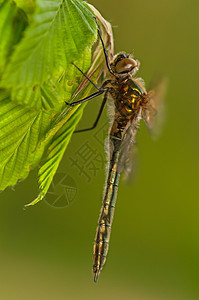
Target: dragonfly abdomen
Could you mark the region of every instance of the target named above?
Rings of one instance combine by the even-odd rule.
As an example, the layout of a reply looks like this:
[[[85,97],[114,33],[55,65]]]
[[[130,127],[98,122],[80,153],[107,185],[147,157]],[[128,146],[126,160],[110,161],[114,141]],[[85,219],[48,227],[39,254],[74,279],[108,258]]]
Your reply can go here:
[[[113,219],[117,194],[119,179],[120,174],[117,170],[118,159],[119,155],[119,151],[113,151],[112,156],[110,163],[108,176],[107,185],[105,191],[105,195],[104,195],[102,208],[101,210],[96,233],[94,248],[93,261],[93,265],[94,281],[96,282],[100,272],[104,265],[108,251],[110,236],[111,231],[111,227]]]

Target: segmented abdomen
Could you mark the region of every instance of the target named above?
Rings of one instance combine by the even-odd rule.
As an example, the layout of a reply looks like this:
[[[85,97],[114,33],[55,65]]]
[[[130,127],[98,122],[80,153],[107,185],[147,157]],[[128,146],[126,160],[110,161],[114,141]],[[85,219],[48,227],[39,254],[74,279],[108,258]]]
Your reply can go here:
[[[118,184],[120,175],[118,171],[117,173],[117,168],[119,156],[119,146],[120,140],[112,140],[114,147],[114,149],[111,156],[108,174],[107,183],[103,200],[102,208],[100,214],[95,240],[93,258],[93,265],[94,281],[96,282],[100,272],[102,269],[105,262],[108,251],[110,236],[115,206],[117,196]]]

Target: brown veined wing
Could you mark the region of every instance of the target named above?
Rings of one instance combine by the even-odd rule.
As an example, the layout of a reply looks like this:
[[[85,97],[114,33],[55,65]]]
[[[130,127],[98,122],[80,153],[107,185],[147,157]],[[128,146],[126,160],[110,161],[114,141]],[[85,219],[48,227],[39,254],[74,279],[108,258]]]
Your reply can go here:
[[[167,78],[159,76],[155,76],[151,83],[150,83],[147,95],[148,101],[144,108],[143,106],[142,113],[142,117],[152,135],[152,136],[157,137],[159,134],[161,130],[164,121],[165,115],[165,108],[164,99],[168,81]]]

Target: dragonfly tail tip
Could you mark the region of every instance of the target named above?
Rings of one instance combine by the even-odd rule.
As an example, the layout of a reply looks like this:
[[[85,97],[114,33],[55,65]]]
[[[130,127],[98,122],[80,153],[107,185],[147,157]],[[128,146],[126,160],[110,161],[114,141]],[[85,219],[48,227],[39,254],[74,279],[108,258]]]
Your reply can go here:
[[[99,273],[100,272],[95,272],[97,273],[94,273],[94,281],[96,284],[98,279]]]

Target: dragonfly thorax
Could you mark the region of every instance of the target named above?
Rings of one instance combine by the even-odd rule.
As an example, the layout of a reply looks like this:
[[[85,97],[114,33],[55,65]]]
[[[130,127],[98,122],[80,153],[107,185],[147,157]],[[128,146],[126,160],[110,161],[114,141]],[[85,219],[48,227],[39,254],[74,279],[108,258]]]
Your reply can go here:
[[[126,78],[117,85],[115,96],[114,94],[115,105],[119,113],[123,116],[130,117],[130,118],[136,114],[137,116],[137,114],[140,109],[142,105],[144,92],[140,86],[132,79],[130,78]]]

